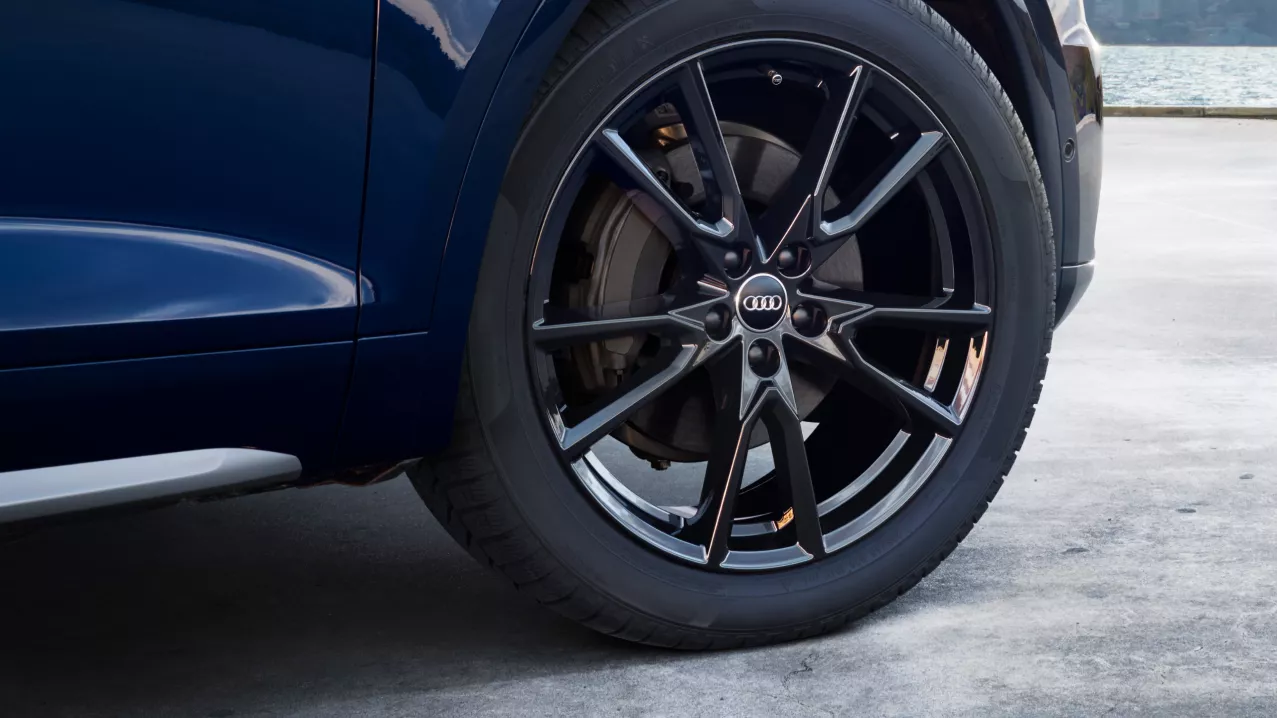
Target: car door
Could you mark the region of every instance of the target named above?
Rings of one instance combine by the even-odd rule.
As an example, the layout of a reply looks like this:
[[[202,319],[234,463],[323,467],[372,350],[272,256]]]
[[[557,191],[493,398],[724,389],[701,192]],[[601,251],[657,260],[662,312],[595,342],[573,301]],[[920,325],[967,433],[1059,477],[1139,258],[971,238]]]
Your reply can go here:
[[[253,444],[302,456],[316,456],[332,438],[339,420],[360,298],[357,261],[367,143],[376,0],[16,0],[0,3],[0,337],[0,393],[7,415],[0,423],[0,470],[188,449]]]

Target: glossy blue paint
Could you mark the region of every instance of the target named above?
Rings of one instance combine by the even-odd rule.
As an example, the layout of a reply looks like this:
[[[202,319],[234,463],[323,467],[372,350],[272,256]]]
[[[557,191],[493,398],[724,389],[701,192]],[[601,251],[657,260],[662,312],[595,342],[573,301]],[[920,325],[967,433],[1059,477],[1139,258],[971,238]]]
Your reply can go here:
[[[201,448],[248,446],[300,456],[308,472],[411,458],[447,444],[474,288],[505,168],[539,82],[588,0],[43,0],[0,3],[0,79],[6,110],[0,117],[0,376],[0,470]],[[1021,64],[1026,121],[1043,165],[1063,248],[1076,237],[1076,203],[1078,172],[1056,154],[1077,130],[1064,112],[1071,94],[1047,0],[997,0],[1008,30],[1008,51]]]
[[[435,443],[428,433],[440,405],[450,405],[451,399],[440,396],[431,370],[430,357],[438,350],[432,333],[422,332],[391,336],[358,339],[348,398],[332,463],[340,467],[359,466],[422,455],[424,446]]]
[[[440,449],[450,441],[453,414],[470,313],[486,236],[494,211],[501,211],[497,199],[505,169],[533,95],[553,58],[588,0],[544,0],[526,27],[493,94],[491,103],[476,138],[449,227],[446,249],[435,295],[433,319],[427,341],[429,348],[426,366],[435,391],[428,402],[420,405],[420,439],[409,456]]]
[[[0,3],[0,79],[4,109],[0,114],[0,216],[109,221],[210,232],[276,246],[355,270],[366,150],[370,79],[376,0],[20,0]]]
[[[0,390],[4,411],[0,413],[0,472],[55,465],[205,448],[256,448],[298,456],[306,468],[323,466],[328,460],[342,407],[353,343],[338,343],[0,371]]]
[[[454,218],[462,187],[496,189],[536,85],[585,2],[518,0],[470,3],[465,0],[388,0],[382,4],[361,265],[363,280],[376,291],[377,301],[362,305],[359,326],[360,338],[335,464],[349,465],[416,456],[443,445],[450,435],[457,374],[473,291],[473,275],[467,284],[464,274],[476,273],[491,214],[490,203],[481,217]],[[441,296],[436,308],[436,295],[459,288],[465,296]],[[416,332],[407,336],[376,338],[389,332]],[[484,166],[488,161],[501,165],[498,172]],[[442,262],[446,244],[450,249],[449,262]],[[448,276],[454,268],[462,277]]]
[[[102,222],[0,218],[0,361],[0,367],[29,366],[207,351],[237,346],[299,344],[348,338],[357,308],[358,289],[354,271],[284,248],[208,233]]]
[[[258,446],[296,455],[319,467],[329,460],[347,385],[357,316],[356,277],[377,0],[26,0],[0,3],[0,77],[5,111],[0,112],[0,225],[0,366],[47,366],[0,371],[0,468],[15,468],[208,447]],[[227,351],[275,345],[277,350]]]
[[[381,7],[361,264],[362,276],[376,290],[376,302],[366,302],[360,314],[359,336],[419,331],[430,326],[439,268],[456,201],[476,137],[513,49],[538,3],[533,0],[384,0]],[[527,107],[502,107],[520,121]],[[474,238],[482,242],[486,224]]]

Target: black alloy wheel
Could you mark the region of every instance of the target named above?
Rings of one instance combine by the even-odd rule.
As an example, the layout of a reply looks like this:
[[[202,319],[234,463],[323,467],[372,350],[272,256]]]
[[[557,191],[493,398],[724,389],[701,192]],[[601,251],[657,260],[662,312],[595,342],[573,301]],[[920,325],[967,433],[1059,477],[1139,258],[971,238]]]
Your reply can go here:
[[[411,472],[431,508],[472,551],[566,614],[611,634],[663,645],[714,646],[784,639],[826,630],[898,596],[940,561],[978,518],[1013,460],[1039,391],[1051,326],[1054,265],[1043,190],[1022,129],[993,77],[961,38],[920,4],[801,2],[785,11],[760,10],[754,3],[698,4],[675,0],[637,13],[606,2],[577,29],[590,43],[566,48],[512,161],[484,260],[454,449]],[[740,14],[755,20],[747,34],[732,29]]]
[[[803,40],[761,38],[721,44],[675,63],[632,92],[596,129],[560,185],[538,245],[529,300],[529,354],[555,441],[589,492],[616,521],[652,547],[709,569],[770,570],[821,558],[886,520],[924,482],[958,432],[979,380],[992,315],[986,278],[990,253],[976,189],[961,155],[932,111],[887,72],[835,47]],[[702,431],[710,437],[699,501],[686,509],[652,505],[624,486],[589,452],[593,445],[699,372],[707,373],[713,411]],[[598,200],[587,188],[593,179],[618,187],[670,245],[673,265],[656,296],[635,296],[616,304],[566,306],[555,298],[570,298],[581,249],[561,247],[573,209]],[[799,102],[814,107],[803,149],[786,183],[752,214],[738,181],[714,100],[727,96],[752,128],[780,134]],[[915,224],[926,240],[912,243],[928,251],[890,257],[917,266],[883,272],[906,285],[898,292],[848,289],[848,278],[819,274],[857,233],[888,242],[871,227],[886,204],[915,184],[929,221]],[[809,412],[822,418],[815,430],[841,434],[839,442],[867,441],[844,415],[864,413],[862,395],[897,420],[870,460],[873,475],[848,476],[839,461],[809,458],[790,366],[804,362],[820,387],[844,381],[857,395],[824,399]],[[617,337],[639,337],[646,346],[613,389],[565,398],[563,374],[580,372],[568,347],[596,344]],[[759,422],[772,446],[777,502],[742,517],[736,511],[748,450]],[[902,328],[879,341],[909,344],[904,351],[923,358],[928,377],[918,383],[865,357],[856,337],[870,325]],[[694,175],[651,166],[639,153],[675,153],[685,143],[694,159]],[[891,500],[862,510],[847,503],[876,480],[893,483]],[[870,151],[851,152],[847,140],[858,126]],[[838,474],[813,480],[812,464]],[[909,285],[932,287],[926,295],[909,294]],[[668,416],[686,404],[685,396],[661,413]],[[797,92],[773,97],[787,81]]]

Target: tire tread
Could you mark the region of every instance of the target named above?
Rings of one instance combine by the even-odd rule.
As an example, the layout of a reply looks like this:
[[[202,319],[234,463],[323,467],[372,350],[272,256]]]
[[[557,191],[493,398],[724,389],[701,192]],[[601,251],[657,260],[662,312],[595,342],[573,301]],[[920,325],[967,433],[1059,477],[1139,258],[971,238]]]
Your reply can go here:
[[[475,412],[472,382],[468,369],[463,369],[452,447],[408,470],[429,509],[456,540],[480,562],[506,575],[516,589],[558,613],[602,633],[645,644],[682,650],[722,649],[784,642],[832,632],[890,603],[916,585],[950,555],[977,524],[1004,483],[1024,443],[1042,391],[1054,328],[1056,275],[1053,266],[1044,268],[1043,286],[1049,293],[1034,386],[1019,429],[1004,451],[1005,459],[972,516],[945,542],[895,584],[871,598],[836,614],[777,631],[750,633],[729,632],[672,625],[614,602],[570,574],[524,525],[519,512],[500,490],[501,484]],[[1041,223],[1041,241],[1054,244],[1043,180],[1025,130],[1004,90],[976,51],[946,22],[921,0],[884,0],[904,9],[941,39],[989,89],[1024,157]],[[587,7],[561,48],[537,92],[532,112],[545,100],[561,78],[594,46],[632,18],[667,0],[595,0]],[[1053,246],[1046,246],[1046,257],[1055,257]]]

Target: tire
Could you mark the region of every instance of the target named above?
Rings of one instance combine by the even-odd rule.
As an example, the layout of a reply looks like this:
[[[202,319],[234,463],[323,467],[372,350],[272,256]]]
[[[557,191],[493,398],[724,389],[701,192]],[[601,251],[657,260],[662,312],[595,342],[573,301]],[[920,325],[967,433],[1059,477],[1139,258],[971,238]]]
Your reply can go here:
[[[826,633],[893,601],[934,569],[970,531],[996,495],[1024,440],[1044,378],[1053,325],[1056,269],[1051,227],[1041,176],[1021,122],[992,73],[968,43],[935,13],[917,0],[789,0],[785,2],[668,0],[596,0],[584,13],[547,75],[509,167],[489,234],[473,311],[451,448],[409,469],[410,478],[430,509],[463,547],[538,602],[597,631],[631,641],[684,649],[716,649],[786,641]],[[950,130],[983,197],[995,268],[992,289],[998,307],[979,390],[962,428],[931,477],[893,516],[851,545],[814,562],[768,571],[741,573],[705,570],[655,551],[621,529],[585,492],[553,447],[530,375],[525,340],[529,265],[556,188],[577,149],[608,110],[631,88],[668,62],[706,45],[757,35],[813,38],[872,59],[928,100]]]

